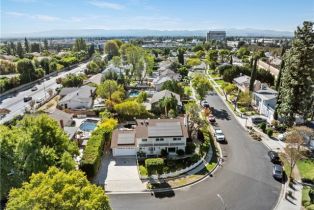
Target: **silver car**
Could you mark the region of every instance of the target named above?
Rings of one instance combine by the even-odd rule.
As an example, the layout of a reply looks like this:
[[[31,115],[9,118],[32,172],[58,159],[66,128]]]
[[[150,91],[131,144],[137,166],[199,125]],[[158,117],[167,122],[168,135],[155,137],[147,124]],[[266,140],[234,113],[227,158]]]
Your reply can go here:
[[[283,170],[282,166],[278,164],[274,164],[273,169],[273,177],[277,179],[282,179],[283,177]]]

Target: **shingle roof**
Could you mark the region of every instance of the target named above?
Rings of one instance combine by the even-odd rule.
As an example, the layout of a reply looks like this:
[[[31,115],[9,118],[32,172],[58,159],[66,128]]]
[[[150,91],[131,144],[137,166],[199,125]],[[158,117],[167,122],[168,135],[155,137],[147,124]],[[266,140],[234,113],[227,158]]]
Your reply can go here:
[[[174,96],[178,102],[178,104],[181,104],[180,95],[177,94],[168,90],[165,90],[158,92],[153,95],[150,101],[151,104],[155,103],[159,101],[165,97],[170,97]]]
[[[90,100],[92,94],[90,93],[94,93],[96,89],[95,87],[91,87],[86,85],[87,86],[83,86],[76,90],[72,92],[71,92],[65,96],[65,97],[61,99],[59,103],[62,103],[70,100],[81,101],[86,101]]]
[[[73,120],[72,119],[73,115],[62,111],[58,109],[55,109],[55,110],[47,114],[50,116],[50,117],[54,119],[60,123],[61,119],[63,121],[63,125],[65,126],[69,126],[71,125]]]

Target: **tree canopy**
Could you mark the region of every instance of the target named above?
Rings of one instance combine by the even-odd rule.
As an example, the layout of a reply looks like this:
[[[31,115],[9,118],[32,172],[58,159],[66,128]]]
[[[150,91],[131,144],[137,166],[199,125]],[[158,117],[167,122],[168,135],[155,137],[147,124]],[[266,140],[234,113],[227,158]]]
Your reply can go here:
[[[10,210],[17,209],[66,209],[77,210],[82,209],[91,210],[93,209],[110,210],[109,201],[103,190],[99,187],[90,183],[85,176],[83,172],[76,170],[74,170],[67,172],[60,170],[55,167],[51,167],[46,173],[33,174],[30,178],[29,182],[24,183],[22,187],[17,189],[12,189],[9,195],[9,198],[6,209]]]
[[[196,92],[200,98],[201,99],[203,99],[206,95],[208,91],[212,89],[212,87],[208,79],[205,75],[201,74],[197,74],[193,77],[192,81],[192,85]]]

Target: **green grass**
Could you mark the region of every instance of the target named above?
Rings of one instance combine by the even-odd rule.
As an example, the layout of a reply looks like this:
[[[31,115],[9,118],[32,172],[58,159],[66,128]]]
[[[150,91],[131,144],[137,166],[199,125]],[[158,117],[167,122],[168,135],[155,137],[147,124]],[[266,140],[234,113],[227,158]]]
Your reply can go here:
[[[211,74],[211,77],[214,78],[219,78],[222,77],[218,74]]]
[[[302,205],[304,206],[306,210],[314,210],[314,204],[311,204],[311,201],[309,196],[309,192],[311,188],[309,187],[303,187],[302,192]]]
[[[221,86],[225,83],[225,81],[220,79],[221,80],[215,80],[216,83]]]
[[[303,159],[305,160],[301,160],[297,162],[297,166],[299,170],[302,177],[302,178],[313,179],[314,179],[314,160],[308,159]]]

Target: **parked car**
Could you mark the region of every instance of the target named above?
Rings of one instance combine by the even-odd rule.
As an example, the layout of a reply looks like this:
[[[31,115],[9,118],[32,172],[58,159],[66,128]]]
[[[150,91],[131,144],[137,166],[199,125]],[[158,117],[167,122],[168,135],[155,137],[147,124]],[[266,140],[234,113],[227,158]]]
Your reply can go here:
[[[24,102],[27,102],[33,99],[32,98],[31,96],[27,96],[29,97],[24,97],[23,101],[24,99]]]
[[[266,119],[259,117],[252,117],[251,120],[253,124],[257,125],[264,122],[266,123],[268,121]]]
[[[221,129],[215,129],[214,135],[216,139],[218,142],[222,142],[225,141],[225,137]]]
[[[35,86],[31,88],[31,91],[35,91],[39,89]]]
[[[273,177],[277,179],[282,179],[283,177],[283,168],[282,166],[278,164],[274,164],[273,169]]]
[[[209,115],[208,119],[210,123],[215,123],[216,122],[215,118],[212,114],[210,115]]]
[[[204,101],[201,101],[201,106],[205,108],[209,108],[209,104],[206,100],[202,100]]]
[[[36,99],[36,103],[40,103],[44,102],[44,98],[43,97],[41,98]]]
[[[280,158],[277,152],[273,151],[269,151],[268,154],[268,155],[270,158],[271,162],[276,163],[280,163]]]

